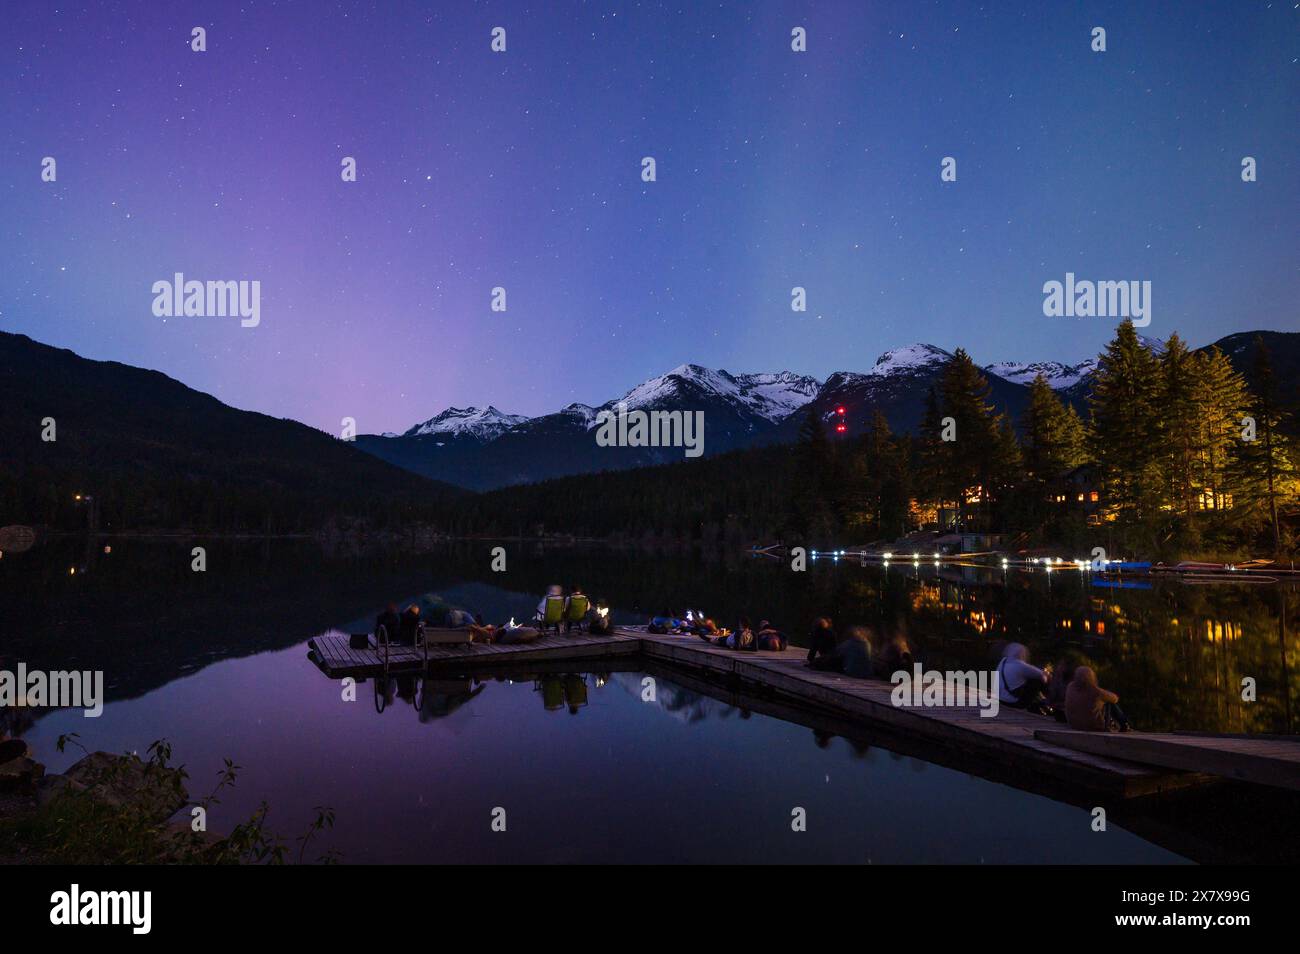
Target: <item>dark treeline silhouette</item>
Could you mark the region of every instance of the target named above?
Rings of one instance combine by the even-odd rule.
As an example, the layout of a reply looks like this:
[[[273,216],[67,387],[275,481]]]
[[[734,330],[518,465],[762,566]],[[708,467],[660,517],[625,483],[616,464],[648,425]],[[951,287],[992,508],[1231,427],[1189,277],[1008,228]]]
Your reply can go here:
[[[229,407],[162,374],[116,363],[94,361],[14,335],[0,333],[0,506],[0,524],[21,523],[70,530],[93,528],[112,531],[185,528],[275,534],[305,532],[345,517],[379,528],[435,519],[444,514],[443,502],[466,492],[403,471],[306,425]]]

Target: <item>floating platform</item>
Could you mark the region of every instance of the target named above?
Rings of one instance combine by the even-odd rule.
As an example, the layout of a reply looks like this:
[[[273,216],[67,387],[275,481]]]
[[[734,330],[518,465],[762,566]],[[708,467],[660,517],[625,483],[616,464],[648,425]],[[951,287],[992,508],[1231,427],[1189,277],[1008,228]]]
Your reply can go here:
[[[1085,751],[1037,737],[1058,723],[1004,705],[994,717],[981,717],[978,707],[900,707],[892,704],[892,683],[813,670],[806,665],[807,649],[743,652],[714,646],[696,637],[649,634],[643,627],[618,627],[613,634],[600,636],[580,632],[547,635],[530,644],[451,644],[432,642],[424,647],[394,646],[362,649],[351,649],[347,634],[325,634],[308,641],[312,659],[327,676],[362,678],[404,673],[480,672],[538,664],[572,662],[578,671],[586,664],[617,663],[623,669],[665,670],[665,678],[695,679],[691,686],[714,686],[713,694],[737,690],[768,700],[776,710],[804,712],[827,726],[881,731],[925,746],[927,760],[962,765],[967,771],[986,777],[1040,791],[1087,791],[1122,800],[1214,782],[1213,773],[1145,764],[1108,753]]]

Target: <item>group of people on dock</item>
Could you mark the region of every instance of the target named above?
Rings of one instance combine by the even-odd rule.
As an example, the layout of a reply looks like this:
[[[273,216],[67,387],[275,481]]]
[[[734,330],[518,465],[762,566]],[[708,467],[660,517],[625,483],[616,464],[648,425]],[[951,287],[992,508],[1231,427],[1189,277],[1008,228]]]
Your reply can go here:
[[[712,618],[688,612],[685,619],[671,610],[666,610],[650,620],[647,628],[649,632],[657,634],[677,633],[695,635],[713,645],[733,649],[751,651],[783,651],[788,647],[789,641],[785,634],[765,619],[761,619],[755,627],[747,616],[740,616],[734,630],[718,626]]]
[[[1076,656],[1064,655],[1055,666],[1036,667],[1029,662],[1028,651],[1023,644],[1012,642],[1005,646],[998,664],[1001,703],[1036,713],[1051,716],[1077,730],[1107,732],[1131,730],[1129,720],[1119,705],[1119,695],[1100,687],[1095,671]]]
[[[1080,731],[1130,731],[1128,719],[1120,708],[1118,695],[1099,686],[1095,671],[1080,658],[1066,655],[1054,666],[1040,668],[1030,663],[1027,647],[1015,642],[999,646],[996,668],[1000,704],[1049,717]],[[837,630],[831,618],[820,617],[815,620],[808,636],[807,666],[816,670],[840,673],[854,678],[890,680],[897,671],[911,671],[915,661],[912,645],[901,631],[885,636],[863,626],[849,626]],[[650,619],[647,631],[657,634],[695,635],[714,646],[744,651],[785,651],[790,643],[784,634],[766,619],[755,627],[742,615],[734,629],[719,627],[712,618],[688,612],[684,617],[669,609]]]
[[[430,594],[410,603],[399,613],[396,603],[390,603],[377,616],[374,630],[377,641],[414,645],[421,626],[449,629],[463,629],[467,631],[471,642],[507,644],[532,643],[541,637],[547,625],[548,602],[562,600],[560,625],[568,633],[576,624],[594,634],[603,634],[613,631],[608,610],[599,609],[598,601],[588,599],[581,587],[574,585],[567,591],[559,585],[550,585],[538,605],[536,615],[526,623],[516,624],[512,621],[499,625],[485,623],[482,614],[452,605],[436,595]],[[578,620],[571,611],[576,606],[586,606]]]
[[[1116,694],[1101,687],[1095,671],[1080,656],[1064,655],[1056,665],[1037,666],[1030,662],[1027,648],[1018,641],[999,646],[996,667],[1000,704],[1049,717],[1079,730],[1105,732],[1131,729]],[[571,630],[575,624],[596,635],[612,632],[609,610],[600,608],[576,584],[568,589],[552,584],[538,603],[535,618],[523,624],[485,625],[483,617],[431,595],[410,604],[399,614],[395,604],[390,603],[376,618],[376,638],[414,645],[420,625],[466,629],[471,642],[507,644],[531,643],[539,639],[548,628]],[[907,636],[900,632],[885,636],[865,626],[836,627],[829,617],[816,618],[808,636],[807,665],[814,670],[840,673],[854,678],[890,680],[898,671],[911,671],[916,657]],[[791,645],[785,633],[765,618],[754,625],[742,614],[733,629],[718,625],[714,619],[689,611],[683,614],[667,609],[650,619],[646,630],[656,634],[693,635],[714,646],[741,651],[784,651]]]

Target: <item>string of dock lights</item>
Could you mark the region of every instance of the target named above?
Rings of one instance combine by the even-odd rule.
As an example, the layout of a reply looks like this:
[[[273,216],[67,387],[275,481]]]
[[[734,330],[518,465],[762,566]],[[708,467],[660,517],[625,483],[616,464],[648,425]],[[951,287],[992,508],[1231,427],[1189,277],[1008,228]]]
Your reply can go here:
[[[1023,561],[1017,561],[1016,565],[1027,568],[1040,567],[1049,573],[1057,569],[1073,569],[1083,572],[1107,572],[1111,566],[1121,568],[1128,562],[1123,559],[1108,559],[1094,560],[1085,558],[1033,557]],[[885,566],[899,558],[906,560],[907,556],[888,551],[879,554],[838,550],[824,551],[812,550],[809,555],[814,559],[829,557],[836,561],[845,556],[854,556],[862,559],[879,558]],[[943,554],[935,551],[930,558],[935,564],[942,563],[945,559],[958,560],[969,560],[964,554]],[[910,562],[914,565],[919,565],[925,557],[918,550],[910,553]],[[1004,556],[999,561],[1002,569],[1009,569],[1012,565],[1011,559]]]

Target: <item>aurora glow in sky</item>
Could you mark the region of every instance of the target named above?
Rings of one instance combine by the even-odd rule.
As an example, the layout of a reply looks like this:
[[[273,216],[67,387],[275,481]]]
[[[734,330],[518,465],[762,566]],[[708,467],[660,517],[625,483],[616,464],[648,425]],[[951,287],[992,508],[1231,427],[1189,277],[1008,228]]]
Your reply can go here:
[[[865,371],[883,350],[917,341],[968,349],[978,361],[1088,358],[1110,337],[1114,320],[1043,317],[1043,283],[1054,279],[1151,280],[1154,337],[1176,330],[1196,346],[1253,327],[1295,330],[1300,290],[1300,11],[1293,2],[1155,3],[994,2],[526,3],[7,3],[0,10],[0,327],[89,356],[158,369],[233,405],[302,420],[335,433],[347,415],[365,432],[404,429],[449,405],[492,404],[512,413],[540,414],[576,400],[597,404],[684,361],[739,370]],[[180,271],[190,278],[261,281],[261,325],[243,329],[236,318],[155,318],[150,287]],[[940,183],[941,157],[957,158],[958,182]],[[807,28],[808,52],[791,52],[791,27]],[[1241,157],[1257,158],[1258,182],[1241,182]],[[808,312],[791,312],[790,289],[807,288]],[[492,287],[507,288],[507,313],[489,310]],[[656,157],[658,181],[641,182],[641,157]],[[342,157],[357,158],[358,182],[340,180]],[[190,50],[190,29],[207,28],[207,52]],[[490,51],[492,27],[507,29],[507,52]],[[57,182],[41,182],[42,157],[56,157]],[[1107,29],[1107,52],[1090,50],[1092,27]]]

